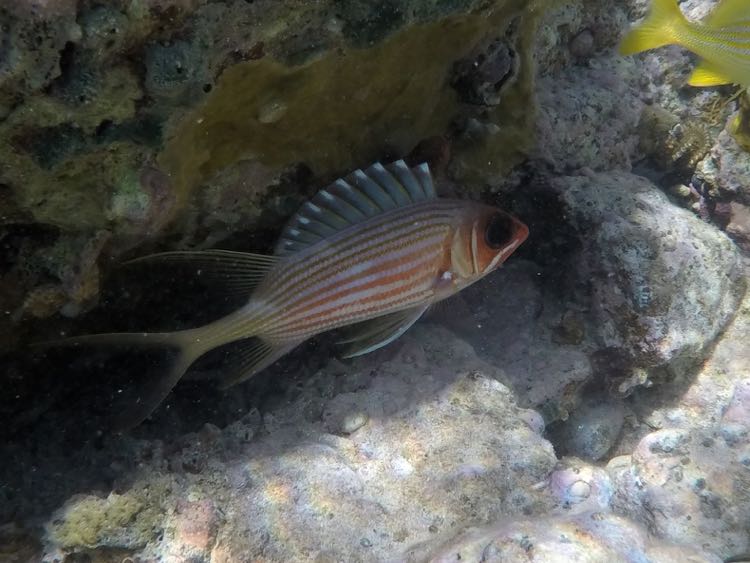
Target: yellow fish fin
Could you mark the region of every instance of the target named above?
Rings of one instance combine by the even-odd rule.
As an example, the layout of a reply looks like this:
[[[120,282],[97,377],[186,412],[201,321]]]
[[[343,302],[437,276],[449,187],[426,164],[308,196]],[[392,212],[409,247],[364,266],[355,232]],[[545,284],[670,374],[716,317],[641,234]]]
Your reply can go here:
[[[714,28],[736,25],[747,24],[750,20],[750,3],[746,0],[724,0],[706,18],[705,23]]]
[[[642,23],[629,31],[620,43],[619,52],[624,56],[675,43],[678,35],[676,31],[687,22],[679,9],[678,0],[653,0],[650,12]]]
[[[734,83],[734,80],[728,77],[720,70],[710,63],[704,60],[700,62],[691,75],[688,81],[688,85],[704,87],[721,85]]]

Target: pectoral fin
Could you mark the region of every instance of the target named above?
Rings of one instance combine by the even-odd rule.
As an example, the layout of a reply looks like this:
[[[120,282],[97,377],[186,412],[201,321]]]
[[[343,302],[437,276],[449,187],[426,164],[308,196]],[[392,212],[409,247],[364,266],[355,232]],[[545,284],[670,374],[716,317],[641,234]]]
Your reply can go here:
[[[347,331],[347,337],[339,342],[339,344],[349,344],[341,356],[347,358],[363,355],[378,349],[394,341],[399,337],[419,319],[429,306],[424,305],[385,315],[372,320],[366,321],[350,327]]]
[[[733,83],[734,80],[726,76],[723,72],[707,61],[701,61],[690,76],[688,83],[693,86],[702,86],[700,87],[714,86]]]

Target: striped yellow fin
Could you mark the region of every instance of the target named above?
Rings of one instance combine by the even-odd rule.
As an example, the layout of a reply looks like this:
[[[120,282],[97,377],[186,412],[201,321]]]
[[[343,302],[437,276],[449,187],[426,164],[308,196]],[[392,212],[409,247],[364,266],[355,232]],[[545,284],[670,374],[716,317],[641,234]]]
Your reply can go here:
[[[714,86],[733,83],[734,80],[724,75],[722,70],[719,69],[705,60],[700,62],[691,75],[688,81],[688,85],[705,87],[710,86]]]
[[[750,20],[750,2],[747,0],[723,0],[709,15],[704,22],[714,28],[747,24]]]
[[[281,234],[275,250],[277,256],[289,255],[353,225],[385,212],[417,202],[435,198],[436,194],[428,165],[424,163],[410,169],[402,159],[385,166],[377,162],[364,170],[357,170],[345,178],[339,179],[321,191],[292,217]]]
[[[677,0],[653,0],[650,12],[642,23],[628,32],[620,43],[619,50],[622,55],[628,55],[675,43],[679,35],[678,31],[685,25],[686,21],[680,10]]]

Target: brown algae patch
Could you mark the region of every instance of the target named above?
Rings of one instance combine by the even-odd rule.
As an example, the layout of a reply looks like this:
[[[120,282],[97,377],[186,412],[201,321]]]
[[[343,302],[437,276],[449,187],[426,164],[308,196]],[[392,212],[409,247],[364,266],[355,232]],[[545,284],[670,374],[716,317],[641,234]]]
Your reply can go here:
[[[303,161],[317,176],[357,167],[388,154],[404,154],[425,137],[443,133],[460,111],[460,102],[448,83],[453,62],[467,55],[485,36],[502,34],[512,19],[521,14],[526,2],[518,0],[493,11],[444,19],[426,24],[416,24],[367,49],[351,48],[331,51],[300,66],[287,66],[269,59],[243,62],[228,68],[203,104],[176,124],[159,159],[160,166],[170,174],[179,199],[183,204],[191,192],[225,167],[244,159],[259,160],[263,165],[278,168]],[[506,169],[519,161],[521,148],[530,142],[529,83],[534,72],[526,67],[507,96],[524,109],[510,110],[502,103],[491,111],[505,115],[502,131],[492,146],[501,148],[506,141],[514,143],[514,151],[501,151],[496,160]]]

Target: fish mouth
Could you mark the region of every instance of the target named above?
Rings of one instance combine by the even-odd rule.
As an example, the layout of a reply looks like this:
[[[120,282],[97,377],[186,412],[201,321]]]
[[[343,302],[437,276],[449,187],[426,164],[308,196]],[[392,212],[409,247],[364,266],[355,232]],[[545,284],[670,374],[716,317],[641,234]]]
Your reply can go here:
[[[527,225],[514,217],[512,217],[514,228],[514,232],[512,240],[507,247],[503,250],[500,262],[501,263],[508,259],[513,252],[529,237],[529,229]]]
[[[515,232],[514,237],[518,242],[514,248],[516,248],[521,244],[528,238],[529,234],[529,229],[527,225],[514,217],[513,220],[515,228]]]

